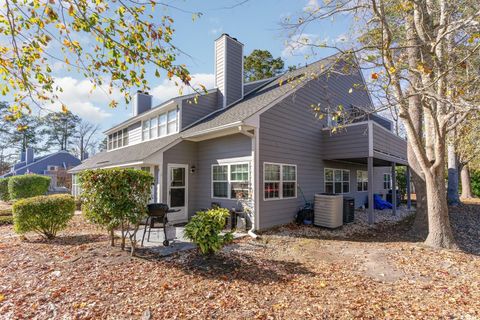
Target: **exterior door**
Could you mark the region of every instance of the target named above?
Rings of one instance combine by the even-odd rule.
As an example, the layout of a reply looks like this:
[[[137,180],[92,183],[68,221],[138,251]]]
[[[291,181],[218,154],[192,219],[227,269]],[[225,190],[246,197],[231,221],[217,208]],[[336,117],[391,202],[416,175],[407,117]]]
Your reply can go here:
[[[187,221],[188,217],[187,213],[188,211],[188,165],[178,164],[168,164],[168,169],[167,184],[168,186],[167,203],[171,210],[179,210],[178,212],[170,213],[168,215],[170,221],[175,222],[183,222]]]

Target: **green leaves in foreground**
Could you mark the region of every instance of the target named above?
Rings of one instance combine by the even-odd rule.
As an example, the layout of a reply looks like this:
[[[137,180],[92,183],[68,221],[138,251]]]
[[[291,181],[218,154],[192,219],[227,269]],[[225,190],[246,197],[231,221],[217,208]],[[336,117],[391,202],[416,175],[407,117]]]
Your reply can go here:
[[[195,216],[192,217],[190,221],[185,227],[184,235],[196,244],[197,244],[202,254],[211,254],[217,252],[226,244],[232,241],[233,237],[232,233],[228,232],[222,235],[221,233],[225,225],[229,213],[228,209],[222,208],[215,209],[211,209],[207,211],[203,211],[197,212]]]
[[[107,93],[113,93],[114,88],[119,89],[126,102],[130,101],[130,88],[148,90],[147,70],[155,70],[155,76],[160,76],[159,70],[164,70],[169,79],[174,78],[188,86],[191,79],[186,67],[175,63],[179,50],[171,43],[174,34],[173,19],[169,16],[153,16],[155,7],[164,5],[155,1],[145,2],[137,2],[131,1],[126,5],[116,1],[94,0],[77,0],[45,1],[37,0],[15,1],[7,0],[1,5],[0,24],[0,34],[5,40],[0,46],[0,91],[2,95],[13,94],[14,100],[7,120],[15,121],[31,110],[31,105],[36,104],[61,102],[64,112],[69,107],[59,100],[58,93],[62,91],[55,82],[52,65],[56,65],[88,78],[93,84],[92,90],[99,86]],[[119,102],[112,99],[110,106],[115,107]],[[81,41],[88,38],[88,46]]]

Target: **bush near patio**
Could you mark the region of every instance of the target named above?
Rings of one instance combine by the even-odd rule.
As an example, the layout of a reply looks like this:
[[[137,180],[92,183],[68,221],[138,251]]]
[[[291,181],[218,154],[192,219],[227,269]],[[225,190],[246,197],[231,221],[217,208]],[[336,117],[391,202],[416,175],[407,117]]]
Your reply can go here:
[[[16,233],[23,234],[29,232],[35,232],[44,236],[49,239],[54,238],[58,232],[66,227],[69,220],[74,216],[75,206],[74,198],[69,195],[60,195],[38,196],[20,200],[14,203],[13,208],[14,229]]]
[[[480,170],[471,170],[471,182],[472,192],[476,197],[480,197]]]
[[[10,198],[8,190],[8,182],[9,178],[0,178],[0,200],[1,200],[6,202],[10,200]]]
[[[11,200],[16,200],[38,196],[45,195],[47,192],[50,184],[51,178],[47,176],[40,175],[34,174],[24,174],[26,175],[13,176],[9,178],[8,183],[8,192]]]
[[[79,174],[79,180],[82,192],[81,194],[82,210],[85,216],[89,221],[102,226],[110,231],[111,241],[111,245],[114,246],[114,238],[113,229],[120,227],[122,231],[122,251],[125,247],[126,231],[130,230],[129,236],[131,244],[131,254],[134,254],[136,243],[136,231],[138,230],[139,224],[146,215],[147,205],[151,195],[151,187],[153,183],[153,176],[149,173],[141,170],[131,169],[122,169],[114,168],[112,169],[107,169],[85,170]]]
[[[13,221],[12,208],[0,208],[0,226],[2,225],[13,224]]]
[[[184,235],[196,244],[197,244],[202,254],[212,254],[219,251],[224,245],[232,241],[233,237],[232,233],[228,232],[223,235],[221,233],[225,226],[226,220],[229,215],[228,209],[224,208],[209,209],[211,210],[197,212],[188,223],[185,227]]]

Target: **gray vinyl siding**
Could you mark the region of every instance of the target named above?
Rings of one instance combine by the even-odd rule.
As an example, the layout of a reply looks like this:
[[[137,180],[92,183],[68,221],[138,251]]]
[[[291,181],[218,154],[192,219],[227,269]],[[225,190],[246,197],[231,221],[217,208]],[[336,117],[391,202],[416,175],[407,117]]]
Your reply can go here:
[[[168,186],[168,164],[188,164],[188,216],[191,217],[195,212],[196,205],[195,202],[195,187],[197,183],[197,177],[196,173],[191,173],[190,169],[193,165],[197,166],[197,145],[195,142],[183,141],[169,149],[163,153],[163,172],[162,191],[163,201],[167,204]]]
[[[217,91],[212,92],[198,97],[197,103],[196,104],[193,98],[183,100],[181,110],[181,125],[180,130],[182,130],[189,125],[211,113],[217,109]]]
[[[328,106],[335,108],[341,105],[347,109],[353,106],[366,110],[372,110],[373,108],[371,100],[367,91],[361,88],[365,85],[363,78],[358,70],[346,74],[342,69],[344,67],[344,63],[339,62],[335,68],[340,71],[339,73],[331,72],[327,72],[327,75],[322,75],[319,82],[317,81],[312,81],[313,83],[317,83],[317,87],[322,87],[323,94],[320,100],[315,101],[315,104],[321,102],[323,106]],[[352,89],[351,93],[348,92]]]
[[[243,46],[238,42],[228,37],[226,39],[226,72],[225,79],[226,81],[225,86],[227,98],[226,103],[227,106],[236,101],[242,98],[243,82]]]
[[[137,144],[138,143],[142,142],[142,134],[141,121],[139,121],[133,124],[128,127],[129,139],[129,145]]]
[[[196,206],[197,210],[211,207],[211,202],[218,202],[221,206],[229,209],[236,206],[236,200],[222,199],[212,198],[211,189],[211,170],[212,164],[219,164],[218,160],[245,157],[251,157],[252,153],[252,139],[242,134],[236,134],[228,136],[204,141],[198,143],[197,179],[198,183],[195,188],[196,200]]]
[[[370,117],[370,119],[374,121],[383,127],[390,131],[392,130],[392,122],[389,120],[374,114],[371,114]]]
[[[308,201],[312,199],[315,192],[322,192],[323,168],[321,158],[321,122],[316,119],[309,105],[320,100],[323,92],[313,85],[308,87],[300,89],[295,96],[288,97],[272,108],[260,115],[259,146],[259,158],[260,166],[259,170],[260,190],[259,209],[259,228],[263,229],[291,222],[298,209],[303,203],[301,192],[297,192],[297,197],[292,199],[264,200],[264,179],[263,171],[265,162],[270,162],[297,165],[297,182]]]
[[[357,170],[367,170],[366,165],[329,161],[323,161],[324,157],[331,157],[337,159],[336,152],[344,152],[345,157],[361,154],[368,157],[368,134],[365,129],[352,127],[348,129],[348,137],[358,137],[358,140],[350,139],[330,137],[328,132],[321,130],[325,123],[316,119],[310,105],[320,103],[321,105],[370,106],[370,100],[366,92],[355,90],[349,95],[348,90],[356,83],[362,83],[361,77],[358,73],[357,77],[336,75],[330,77],[322,76],[319,80],[311,82],[267,111],[260,115],[259,168],[260,191],[259,208],[259,228],[263,229],[292,222],[299,208],[304,202],[302,194],[297,191],[297,197],[292,199],[264,200],[263,166],[265,162],[270,162],[297,165],[297,184],[303,192],[307,201],[312,201],[315,193],[324,192],[324,167],[345,169],[350,170],[350,193],[345,195],[354,197],[356,207],[363,205],[367,196],[367,192],[357,192]],[[356,150],[351,154],[347,153],[352,149]]]
[[[388,132],[382,128],[374,125],[373,128],[374,139],[373,140],[373,146],[374,152],[381,153],[377,156],[381,157],[382,156],[387,159],[391,156],[401,158],[406,160],[407,150],[407,144],[405,140],[399,137]]]
[[[364,157],[368,157],[369,153],[368,123],[363,124],[348,126],[333,133],[329,130],[322,130],[322,151],[324,159],[343,159]]]

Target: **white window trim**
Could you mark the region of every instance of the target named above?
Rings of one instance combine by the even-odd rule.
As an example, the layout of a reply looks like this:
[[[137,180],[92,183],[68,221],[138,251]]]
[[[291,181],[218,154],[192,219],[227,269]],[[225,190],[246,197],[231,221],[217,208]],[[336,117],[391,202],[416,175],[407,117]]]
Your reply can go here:
[[[237,198],[232,198],[231,195],[231,183],[234,182],[244,182],[246,181],[239,180],[231,180],[231,166],[234,165],[240,165],[247,164],[248,166],[248,179],[246,182],[249,184],[251,183],[251,162],[247,162],[243,161],[244,162],[222,162],[216,163],[211,165],[211,198],[214,199],[233,200],[237,200]],[[227,197],[222,197],[214,196],[214,191],[213,186],[214,182],[227,182]],[[213,168],[216,166],[227,166],[227,180],[213,180]]]
[[[383,189],[386,190],[392,189],[392,180],[391,173],[384,173],[383,176]],[[389,178],[388,182],[389,186],[389,188],[385,188],[385,183],[388,181],[385,181],[385,176],[388,176]]]
[[[154,116],[153,115],[146,119],[142,119],[141,124],[142,131],[141,134],[141,142],[143,142],[157,139],[166,137],[180,132],[180,118],[181,108],[178,107],[180,106],[176,106],[170,109],[164,110]],[[166,114],[166,120],[165,125],[166,135],[160,136],[160,123],[159,118],[162,114]],[[151,130],[151,118],[157,118],[157,127],[156,125],[157,136],[153,139],[150,134]],[[169,133],[168,130],[168,124],[176,121],[176,131]],[[175,120],[168,121],[168,113],[173,110],[177,111]],[[148,139],[144,139],[143,135],[144,131],[148,131]],[[148,122],[148,130],[143,127],[145,122]]]
[[[333,170],[333,188],[334,194],[348,194],[352,193],[351,184],[351,172],[349,169],[337,168],[324,168],[324,192],[326,192],[326,184],[327,182],[325,178],[326,176],[326,170]],[[341,170],[342,172],[342,192],[340,193],[335,193],[335,170]],[[343,183],[348,181],[344,181],[343,178],[343,171],[348,171],[349,173],[349,181],[348,179],[349,187],[349,191],[348,193],[344,193],[343,190]]]
[[[356,192],[368,192],[369,183],[368,178],[368,171],[362,170],[357,170],[357,185]],[[358,174],[360,172],[366,173],[366,181],[361,181],[362,183],[362,190],[358,190],[358,181],[359,183]],[[367,190],[363,190],[363,182],[367,182]]]
[[[293,199],[297,198],[297,188],[298,184],[297,182],[298,178],[298,174],[297,165],[295,164],[282,163],[268,162],[264,162],[263,165],[263,183],[262,187],[263,199],[265,201],[274,201],[288,199]],[[280,167],[280,180],[266,180],[265,177],[265,169],[266,165],[279,165]],[[277,198],[266,198],[265,195],[265,183],[275,183],[278,182],[279,184],[279,197]],[[283,182],[293,182],[295,183],[295,187],[294,189],[295,195],[291,197],[283,197]],[[283,166],[293,166],[295,169],[295,180],[283,180]]]

